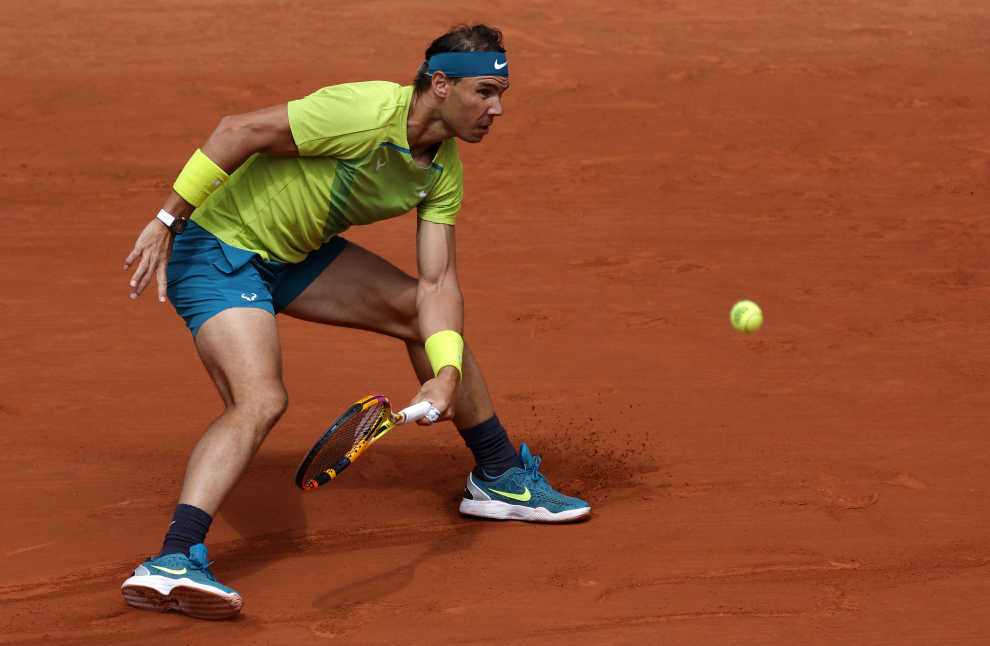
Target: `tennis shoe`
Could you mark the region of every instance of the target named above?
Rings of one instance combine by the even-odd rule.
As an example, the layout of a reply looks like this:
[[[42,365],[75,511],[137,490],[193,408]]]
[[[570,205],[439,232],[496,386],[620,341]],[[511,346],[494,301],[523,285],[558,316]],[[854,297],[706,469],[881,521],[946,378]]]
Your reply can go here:
[[[524,468],[511,468],[498,477],[489,477],[479,465],[468,477],[460,510],[463,514],[492,519],[555,523],[576,521],[587,517],[591,510],[588,503],[579,499],[562,495],[550,486],[546,478],[538,471],[542,459],[531,455],[527,445],[523,443],[519,449]]]
[[[242,598],[236,591],[218,583],[208,568],[210,564],[207,549],[203,543],[190,547],[190,556],[175,554],[149,559],[136,568],[133,575],[122,584],[122,593],[127,603],[137,608],[159,612],[165,612],[171,609],[195,618],[216,620],[229,618],[238,614],[242,607]]]

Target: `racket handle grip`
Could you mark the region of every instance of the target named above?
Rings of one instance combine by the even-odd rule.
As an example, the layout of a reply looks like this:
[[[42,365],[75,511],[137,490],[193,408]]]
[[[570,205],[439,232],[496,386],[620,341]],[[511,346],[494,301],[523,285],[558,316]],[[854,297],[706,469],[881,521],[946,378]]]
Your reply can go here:
[[[424,401],[408,407],[400,411],[399,415],[402,419],[401,424],[412,422],[420,419],[426,417],[432,422],[436,422],[440,415],[439,411],[433,407],[432,402]]]

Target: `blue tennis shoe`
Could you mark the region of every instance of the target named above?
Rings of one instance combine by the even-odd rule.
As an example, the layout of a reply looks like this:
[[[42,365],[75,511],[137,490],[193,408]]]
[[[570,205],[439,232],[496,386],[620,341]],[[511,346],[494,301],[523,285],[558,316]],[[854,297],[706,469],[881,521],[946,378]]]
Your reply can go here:
[[[149,559],[135,569],[134,574],[122,584],[122,593],[127,603],[137,608],[160,612],[172,609],[195,618],[216,620],[229,618],[238,614],[242,607],[242,598],[235,590],[217,583],[209,568],[208,549],[202,543],[190,547],[190,556],[175,554]]]
[[[526,444],[520,446],[520,456],[525,468],[512,468],[496,478],[488,476],[481,467],[477,467],[468,477],[460,510],[463,514],[492,519],[555,523],[576,521],[587,517],[591,511],[589,504],[583,500],[562,495],[551,487],[545,477],[539,472],[540,458],[532,456]]]

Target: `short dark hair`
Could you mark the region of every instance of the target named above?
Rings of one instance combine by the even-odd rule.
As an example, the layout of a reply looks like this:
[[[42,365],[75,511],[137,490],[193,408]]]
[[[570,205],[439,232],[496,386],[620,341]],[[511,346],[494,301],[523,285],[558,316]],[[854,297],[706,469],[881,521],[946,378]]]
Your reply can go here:
[[[462,23],[455,26],[445,34],[435,40],[425,52],[425,60],[428,61],[433,55],[451,52],[495,52],[506,53],[502,43],[503,36],[500,30],[481,24],[469,25]],[[431,76],[427,75],[426,64],[419,69],[414,84],[416,93],[421,93],[430,88],[432,84]],[[460,79],[450,79],[455,83]]]

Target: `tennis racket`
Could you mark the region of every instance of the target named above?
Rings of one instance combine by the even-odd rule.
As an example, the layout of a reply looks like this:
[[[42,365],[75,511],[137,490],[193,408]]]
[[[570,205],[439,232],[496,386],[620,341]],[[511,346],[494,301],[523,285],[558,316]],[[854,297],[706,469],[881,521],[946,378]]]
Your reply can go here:
[[[303,490],[316,489],[336,477],[371,445],[396,426],[426,417],[431,423],[439,419],[440,413],[430,402],[425,401],[406,408],[397,413],[393,413],[388,399],[382,395],[372,395],[357,402],[344,413],[323,433],[303,460],[296,473],[295,482]]]

